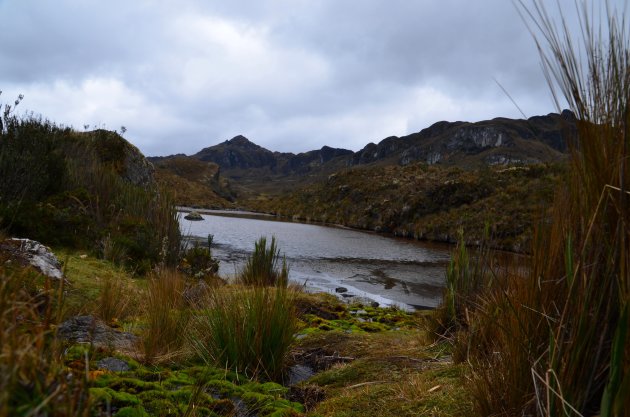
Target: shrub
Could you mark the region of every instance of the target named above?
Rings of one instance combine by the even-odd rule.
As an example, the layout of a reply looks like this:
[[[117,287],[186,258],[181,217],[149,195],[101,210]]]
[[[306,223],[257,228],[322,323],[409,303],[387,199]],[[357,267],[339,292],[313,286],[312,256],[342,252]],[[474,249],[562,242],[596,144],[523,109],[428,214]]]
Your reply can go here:
[[[280,254],[275,237],[272,237],[270,245],[267,248],[267,241],[265,237],[261,237],[255,244],[255,248],[253,253],[249,258],[246,264],[240,274],[240,280],[244,285],[265,286],[277,286],[286,287],[288,283],[288,268],[286,263],[286,259],[282,259],[282,266],[279,265],[280,259]]]

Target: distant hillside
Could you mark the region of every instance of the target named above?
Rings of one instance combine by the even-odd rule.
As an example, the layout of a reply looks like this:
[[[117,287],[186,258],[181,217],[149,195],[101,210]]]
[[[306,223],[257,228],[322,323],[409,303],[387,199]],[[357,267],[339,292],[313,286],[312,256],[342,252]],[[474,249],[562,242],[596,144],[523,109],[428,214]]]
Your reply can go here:
[[[234,196],[230,189],[229,181],[220,176],[220,167],[214,163],[201,161],[193,158],[189,158],[184,155],[178,155],[167,158],[151,158],[155,169],[155,177],[158,184],[170,191],[177,205],[210,208],[225,208],[233,206]]]
[[[356,228],[391,233],[400,236],[431,241],[455,242],[461,227],[469,244],[477,244],[484,236],[484,229],[488,224],[492,247],[521,252],[529,250],[534,224],[545,215],[564,171],[564,164],[534,164],[526,166],[496,166],[467,170],[456,167],[439,167],[417,162],[403,166],[362,165],[330,175],[327,179],[282,195],[256,199],[249,202],[250,208],[297,220],[338,224]]]

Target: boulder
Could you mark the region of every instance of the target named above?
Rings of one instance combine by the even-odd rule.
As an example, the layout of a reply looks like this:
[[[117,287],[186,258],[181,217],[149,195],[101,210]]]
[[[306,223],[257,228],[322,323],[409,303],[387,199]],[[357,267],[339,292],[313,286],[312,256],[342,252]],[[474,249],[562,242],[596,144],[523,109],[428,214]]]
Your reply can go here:
[[[91,315],[85,316],[76,316],[69,319],[58,326],[57,331],[57,336],[62,339],[77,343],[90,343],[97,347],[108,348],[125,351],[132,351],[138,341],[138,337],[128,332],[121,332],[106,325],[105,323]]]
[[[184,217],[186,220],[195,221],[202,221],[203,219],[203,217],[199,213],[195,211],[191,211]]]
[[[55,255],[52,253],[51,249],[34,240],[26,239],[11,238],[0,242],[0,251],[9,261],[16,262],[22,266],[31,266],[39,272],[48,277],[54,279],[63,279],[64,277],[61,264]]]

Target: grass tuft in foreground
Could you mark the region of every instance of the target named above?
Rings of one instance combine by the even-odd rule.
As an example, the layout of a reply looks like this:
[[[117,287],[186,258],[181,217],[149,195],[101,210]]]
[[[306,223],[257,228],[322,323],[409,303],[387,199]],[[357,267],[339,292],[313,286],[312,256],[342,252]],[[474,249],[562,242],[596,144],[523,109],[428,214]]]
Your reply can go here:
[[[285,367],[288,353],[293,341],[297,326],[294,297],[290,290],[282,287],[270,287],[254,286],[252,287],[223,287],[209,293],[199,313],[193,320],[192,343],[198,355],[208,363],[234,370],[253,378],[261,377],[265,379],[280,381]]]
[[[500,272],[485,290],[475,296],[467,317],[468,326],[461,329],[456,338],[456,349],[467,353],[466,358],[472,366],[471,388],[479,415],[530,415],[555,416],[576,415],[628,416],[630,411],[630,363],[628,327],[628,311],[630,303],[630,226],[628,149],[630,144],[630,39],[626,19],[610,7],[601,8],[602,20],[588,14],[598,12],[581,3],[578,9],[582,31],[580,40],[574,40],[564,20],[559,27],[552,21],[541,1],[534,1],[532,7],[523,11],[540,37],[538,44],[548,79],[556,97],[563,96],[578,119],[578,140],[571,144],[571,157],[565,184],[557,189],[550,221],[541,223],[534,235],[531,257],[528,268]]]

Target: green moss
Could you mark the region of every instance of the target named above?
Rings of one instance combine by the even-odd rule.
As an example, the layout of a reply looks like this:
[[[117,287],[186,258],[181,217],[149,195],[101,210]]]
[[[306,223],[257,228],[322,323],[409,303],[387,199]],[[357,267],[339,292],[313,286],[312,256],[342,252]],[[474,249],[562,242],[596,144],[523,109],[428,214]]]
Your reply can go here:
[[[140,400],[134,395],[129,393],[116,391],[108,387],[103,388],[90,388],[89,391],[91,397],[96,404],[101,403],[108,403],[116,407],[134,406],[140,404]]]
[[[134,407],[124,407],[118,410],[114,416],[115,417],[151,417],[142,406],[136,406]]]

